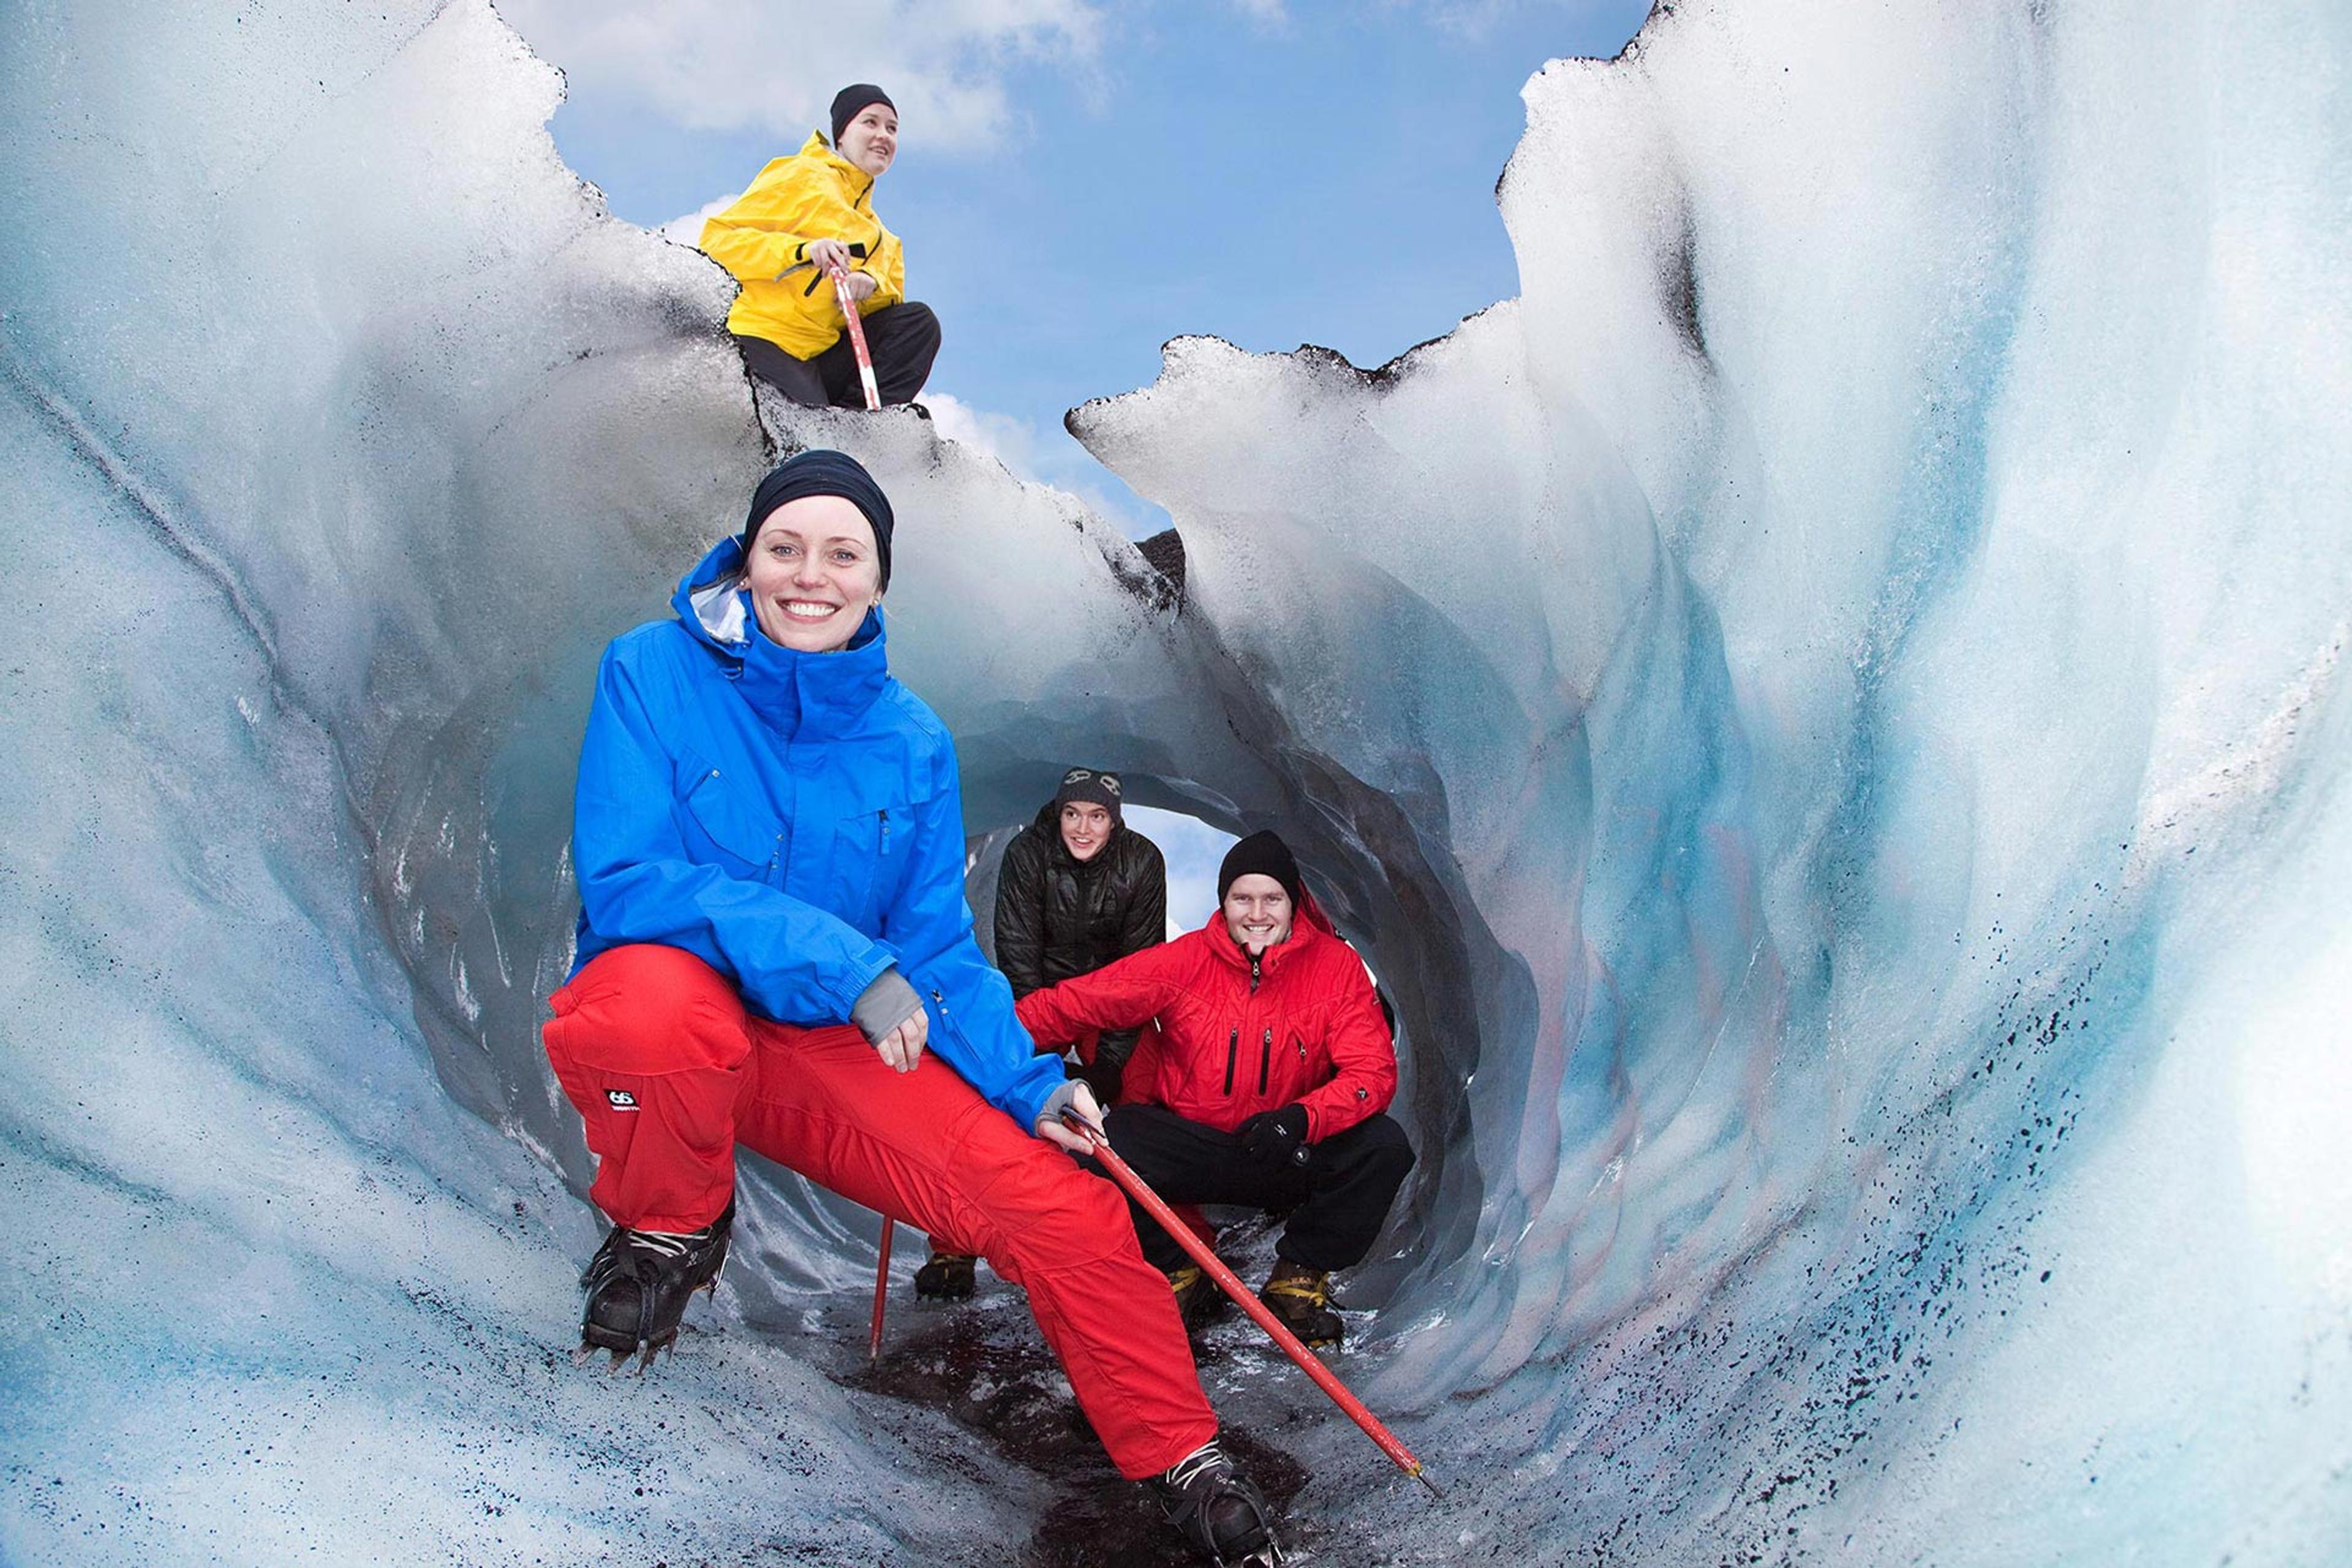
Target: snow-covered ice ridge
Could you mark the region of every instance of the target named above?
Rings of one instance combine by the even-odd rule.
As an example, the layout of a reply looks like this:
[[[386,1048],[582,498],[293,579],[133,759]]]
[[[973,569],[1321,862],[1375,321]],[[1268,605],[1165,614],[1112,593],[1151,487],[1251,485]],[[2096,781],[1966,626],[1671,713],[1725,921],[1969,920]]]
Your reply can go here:
[[[479,0],[367,6],[11,6],[0,15],[0,1193],[16,1245],[0,1280],[0,1560],[68,1563],[682,1560],[941,1561],[1029,1532],[1034,1490],[957,1472],[895,1473],[877,1412],[793,1352],[810,1303],[870,1278],[871,1219],[770,1173],[750,1180],[724,1321],[637,1389],[572,1373],[585,1159],[533,1037],[540,1000],[568,962],[568,784],[594,654],[726,528],[776,445],[842,444],[874,465],[900,510],[893,651],[960,735],[974,834],[1024,820],[1069,754],[1123,767],[1146,802],[1296,836],[1403,1009],[1408,1121],[1425,1154],[1384,1258],[1350,1289],[1382,1312],[1349,1370],[1453,1490],[1429,1508],[1337,1423],[1277,1436],[1318,1477],[1297,1504],[1381,1562],[2324,1563],[2352,1552],[2352,911],[2344,647],[2352,604],[2352,12],[2325,0],[1664,5],[1622,60],[1553,64],[1528,85],[1529,129],[1500,186],[1523,291],[1381,371],[1179,338],[1155,386],[1078,409],[1073,430],[1178,524],[1189,556],[1182,605],[1112,528],[907,419],[758,411],[720,329],[729,286],[707,262],[605,216],[544,134],[561,86]]]

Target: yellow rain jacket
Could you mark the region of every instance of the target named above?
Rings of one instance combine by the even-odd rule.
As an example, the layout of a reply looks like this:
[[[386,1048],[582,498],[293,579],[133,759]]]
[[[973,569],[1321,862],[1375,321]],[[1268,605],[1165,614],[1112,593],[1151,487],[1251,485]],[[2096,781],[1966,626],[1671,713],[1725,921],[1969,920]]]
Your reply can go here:
[[[741,281],[741,292],[728,315],[728,328],[735,333],[766,339],[799,359],[813,358],[837,342],[845,328],[832,279],[805,258],[809,242],[826,238],[840,239],[858,258],[853,266],[875,278],[878,287],[858,307],[863,317],[905,297],[901,242],[874,216],[869,205],[874,178],[834,152],[821,132],[814,132],[797,154],[772,160],[731,206],[705,222],[698,247]]]

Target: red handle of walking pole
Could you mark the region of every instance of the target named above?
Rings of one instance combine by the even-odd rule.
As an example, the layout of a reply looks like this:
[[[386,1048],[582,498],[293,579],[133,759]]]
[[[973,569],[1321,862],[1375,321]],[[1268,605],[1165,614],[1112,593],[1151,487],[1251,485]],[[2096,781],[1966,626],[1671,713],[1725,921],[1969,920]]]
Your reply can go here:
[[[889,1265],[895,1225],[891,1217],[885,1215],[881,1230],[869,1342],[869,1361],[877,1361],[882,1341]]]
[[[1076,1115],[1065,1112],[1065,1122],[1089,1143],[1096,1157],[1114,1178],[1276,1342],[1406,1474],[1423,1482],[1435,1496],[1443,1495],[1411,1451],[1339,1382],[1336,1375],[1298,1340],[1215,1254],[1113,1151],[1103,1134]]]
[[[859,373],[866,406],[869,411],[877,411],[882,407],[876,376],[859,312],[850,292],[846,269],[836,264],[830,268],[839,305],[845,318],[847,331]]]

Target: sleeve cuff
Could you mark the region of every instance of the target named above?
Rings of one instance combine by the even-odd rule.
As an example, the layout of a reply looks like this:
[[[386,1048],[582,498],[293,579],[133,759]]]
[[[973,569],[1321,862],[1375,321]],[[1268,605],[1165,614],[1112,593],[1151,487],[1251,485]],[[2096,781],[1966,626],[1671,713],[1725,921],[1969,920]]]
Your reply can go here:
[[[1041,1105],[1035,1123],[1048,1124],[1058,1122],[1063,1113],[1074,1101],[1080,1080],[1067,1079],[1057,1085],[1047,1094]]]
[[[864,1034],[869,1044],[877,1044],[921,1008],[921,997],[894,965],[882,971],[859,994],[850,1009],[850,1021]]]

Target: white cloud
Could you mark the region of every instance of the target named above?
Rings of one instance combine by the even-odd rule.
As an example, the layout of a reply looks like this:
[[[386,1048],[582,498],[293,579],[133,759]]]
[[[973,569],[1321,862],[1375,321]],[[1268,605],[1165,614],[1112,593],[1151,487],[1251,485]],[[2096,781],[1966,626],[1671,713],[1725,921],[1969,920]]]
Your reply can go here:
[[[927,392],[920,399],[932,415],[937,434],[994,458],[1017,479],[1031,482],[1042,482],[1037,470],[1037,437],[1030,426],[1016,416],[982,410],[948,393]]]
[[[927,389],[919,399],[931,413],[937,434],[996,459],[1018,480],[1054,488],[1072,496],[1097,516],[1132,539],[1167,527],[1167,519],[1108,483],[1110,477],[1076,440],[1058,428],[1046,432],[1017,416],[980,409],[950,394]]]
[[[1040,61],[1091,72],[1106,22],[1095,0],[876,0],[822,8],[782,0],[671,0],[656,6],[635,0],[499,0],[500,12],[541,56],[580,79],[626,92],[664,118],[689,131],[765,130],[797,145],[810,129],[825,127],[831,97],[845,83],[872,80],[885,88],[900,111],[908,145],[944,150],[982,150],[1003,140],[1012,119],[1003,75],[1014,62]]]
[[[1168,936],[1171,940],[1201,925],[1218,906],[1215,880],[1223,858],[1236,841],[1235,837],[1184,814],[1133,805],[1122,812],[1127,823],[1156,844],[1163,851],[1166,877]]]
[[[1418,14],[1427,24],[1475,44],[1488,38],[1507,15],[1535,11],[1565,11],[1589,13],[1598,8],[1592,0],[1386,0],[1387,9]]]
[[[722,211],[739,198],[740,193],[730,193],[715,198],[696,211],[670,220],[658,226],[652,231],[666,238],[691,248],[698,248],[698,240],[706,220]]]

